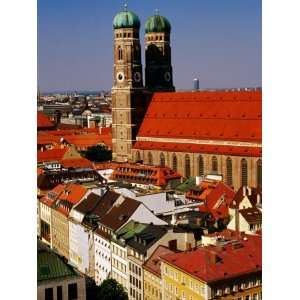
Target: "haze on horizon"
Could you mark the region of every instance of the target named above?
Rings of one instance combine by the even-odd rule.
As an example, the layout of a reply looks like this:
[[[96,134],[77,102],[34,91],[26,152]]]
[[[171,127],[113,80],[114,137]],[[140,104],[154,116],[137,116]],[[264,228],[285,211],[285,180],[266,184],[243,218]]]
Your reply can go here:
[[[166,16],[171,23],[172,61],[175,86],[177,90],[184,89],[192,89],[194,77],[200,78],[200,88],[218,88],[251,87],[261,86],[262,75],[261,58],[262,47],[261,36],[261,0],[228,0],[224,1],[214,0],[150,0],[128,0],[128,9],[134,11],[139,17],[141,21],[140,35],[142,47],[144,53],[144,25],[148,17],[154,14],[155,9],[159,9],[160,14]],[[112,21],[115,14],[121,10],[124,1],[118,0],[107,1],[91,0],[38,0],[38,84],[41,92],[76,90],[111,90],[113,61],[112,52],[113,43],[112,28]]]

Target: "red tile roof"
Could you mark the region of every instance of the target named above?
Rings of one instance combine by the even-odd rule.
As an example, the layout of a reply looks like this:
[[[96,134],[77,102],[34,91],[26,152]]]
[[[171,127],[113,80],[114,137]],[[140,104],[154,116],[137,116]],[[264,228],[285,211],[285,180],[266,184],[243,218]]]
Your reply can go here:
[[[261,142],[262,136],[262,96],[261,91],[256,91],[224,92],[217,91],[213,92],[188,92],[154,93],[147,111],[138,133],[138,137],[157,137],[199,139]]]
[[[222,182],[219,182],[216,186],[207,196],[203,204],[199,206],[199,210],[202,212],[208,212],[212,214],[215,220],[222,219],[226,218],[229,214],[229,207],[232,202],[233,199],[235,194],[233,190]]]
[[[71,183],[72,184],[60,184],[58,185],[53,189],[47,193],[47,195],[42,198],[41,201],[42,202],[47,205],[67,216],[69,212],[73,205],[77,204],[83,198],[87,191],[87,189],[79,184],[75,184]]]
[[[37,162],[55,161],[60,161],[68,150],[70,148],[64,148],[60,149],[60,148],[58,149],[54,149],[43,151],[37,151]]]
[[[54,127],[54,125],[46,115],[42,112],[37,112],[37,127],[41,129],[44,128],[49,128]]]
[[[145,165],[137,163],[115,163],[115,167],[113,167],[114,170],[112,174],[112,179],[116,180],[146,184],[150,184],[158,186],[163,186],[167,185],[170,180],[176,179],[180,179],[181,175],[168,167],[153,166]]]
[[[39,145],[43,145],[52,144],[56,143],[56,144],[60,143],[61,138],[57,136],[50,134],[46,133],[39,133],[37,136],[37,144]]]
[[[85,158],[76,158],[74,159],[65,159],[61,160],[61,163],[64,168],[93,168],[93,163],[87,159]]]
[[[260,147],[231,146],[217,145],[196,144],[186,143],[162,142],[153,142],[137,141],[134,145],[134,149],[145,150],[151,150],[155,149],[156,150],[177,152],[200,153],[215,154],[232,155],[239,156],[256,157],[260,157],[262,154],[262,148]]]
[[[212,246],[202,247],[195,250],[186,252],[173,254],[162,257],[163,261],[184,271],[192,276],[208,283],[216,282],[222,280],[237,278],[246,274],[261,272],[262,268],[262,243],[261,236],[255,235],[252,236],[248,235],[237,242],[231,242],[221,247]]]

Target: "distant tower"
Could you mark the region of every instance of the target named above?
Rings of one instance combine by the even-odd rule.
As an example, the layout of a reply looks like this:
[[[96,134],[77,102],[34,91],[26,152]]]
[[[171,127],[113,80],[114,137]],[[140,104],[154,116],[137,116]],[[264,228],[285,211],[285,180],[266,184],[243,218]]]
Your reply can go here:
[[[124,10],[116,15],[113,22],[114,34],[114,65],[113,76],[112,99],[112,123],[113,145],[113,160],[121,162],[132,160],[132,146],[135,140],[139,126],[143,118],[144,109],[143,98],[143,90],[144,92],[143,82],[140,38],[139,40],[140,20],[136,14],[127,10],[127,5],[125,5]]]
[[[197,78],[196,77],[193,81],[193,91],[196,91],[194,92],[199,91],[199,79]]]
[[[146,61],[145,74],[146,82],[146,86],[149,90],[156,91],[175,91],[175,87],[173,85],[173,74],[171,62],[171,51],[170,40],[171,26],[169,21],[165,17],[161,16],[156,12],[155,16],[151,16],[146,22],[145,27],[145,39]]]

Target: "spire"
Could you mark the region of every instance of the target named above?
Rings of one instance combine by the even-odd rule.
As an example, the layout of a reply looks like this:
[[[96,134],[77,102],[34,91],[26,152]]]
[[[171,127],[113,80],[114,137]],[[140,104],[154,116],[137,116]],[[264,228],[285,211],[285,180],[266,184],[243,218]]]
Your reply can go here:
[[[158,16],[159,14],[159,9],[157,7],[155,10],[155,15]]]
[[[124,11],[127,12],[128,10],[128,5],[127,0],[125,0],[124,3]]]

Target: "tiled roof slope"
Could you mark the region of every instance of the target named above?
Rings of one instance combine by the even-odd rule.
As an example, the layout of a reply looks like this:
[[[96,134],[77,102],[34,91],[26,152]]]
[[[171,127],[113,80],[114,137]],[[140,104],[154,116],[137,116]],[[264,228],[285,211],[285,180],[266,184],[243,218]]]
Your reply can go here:
[[[42,112],[37,112],[37,126],[39,129],[48,128],[54,127],[54,125],[46,115]]]
[[[78,276],[72,268],[68,264],[64,263],[60,257],[49,250],[45,249],[38,249],[37,256],[37,282],[39,283],[44,281],[53,280],[61,280],[70,277]]]
[[[77,205],[75,209],[80,212],[84,214],[89,214],[91,213],[101,218],[105,215],[115,202],[120,196],[120,194],[118,194],[112,191],[108,190],[103,196],[100,196],[93,193],[89,194],[87,198],[82,201]]]
[[[253,142],[261,142],[262,136],[262,96],[261,91],[230,91],[226,92],[216,91],[212,92],[209,91],[205,92],[188,92],[154,93],[147,111],[138,133],[138,137],[158,137],[167,138],[221,140]]]
[[[147,271],[151,272],[156,275],[156,276],[161,277],[161,262],[160,258],[161,256],[165,256],[169,254],[174,254],[174,251],[173,251],[166,247],[161,245],[159,245],[148,260],[145,262],[144,267]]]
[[[115,204],[110,211],[107,212],[100,221],[103,225],[113,230],[116,230],[126,223],[131,216],[137,209],[141,203],[135,200],[128,198],[124,198],[123,202]]]
[[[173,254],[162,257],[163,260],[201,280],[209,283],[238,277],[247,274],[261,272],[262,268],[262,245],[261,236],[255,235],[249,236],[236,242],[233,241],[221,247],[211,246],[201,247],[196,250]]]

